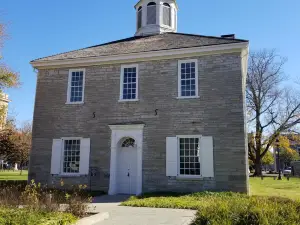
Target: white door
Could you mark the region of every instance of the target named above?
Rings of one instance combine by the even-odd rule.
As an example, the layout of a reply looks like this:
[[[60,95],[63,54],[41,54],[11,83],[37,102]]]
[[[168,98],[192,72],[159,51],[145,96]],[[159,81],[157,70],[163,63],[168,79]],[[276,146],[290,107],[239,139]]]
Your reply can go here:
[[[134,147],[123,147],[119,149],[118,153],[117,174],[117,185],[118,193],[121,194],[136,194],[137,180],[137,149]]]

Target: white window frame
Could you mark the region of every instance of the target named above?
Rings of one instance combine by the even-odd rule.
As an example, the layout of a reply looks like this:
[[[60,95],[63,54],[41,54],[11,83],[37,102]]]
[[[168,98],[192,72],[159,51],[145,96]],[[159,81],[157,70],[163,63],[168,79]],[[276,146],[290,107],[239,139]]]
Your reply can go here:
[[[173,17],[172,13],[172,9],[173,9],[170,4],[170,7],[166,6],[163,4],[161,6],[162,8],[161,12],[162,16],[161,14],[162,20],[162,24],[163,26],[168,28],[172,28],[172,24],[173,22],[172,17]],[[169,17],[170,21],[170,25],[164,24],[164,21],[165,17],[164,19],[165,13],[164,15],[164,10],[165,6],[167,9],[168,7],[170,11],[169,13],[170,19]]]
[[[187,60],[179,60],[178,63],[178,95],[177,99],[184,99],[199,98],[199,92],[198,87],[199,83],[198,74],[198,60],[196,59],[189,59]],[[194,62],[195,64],[195,96],[181,96],[181,64],[186,63],[191,63]]]
[[[139,68],[138,64],[129,64],[127,65],[121,65],[120,85],[120,91],[119,102],[132,102],[139,101],[138,97],[139,87]],[[136,98],[134,99],[123,99],[123,95],[124,79],[124,69],[126,68],[136,68]]]
[[[195,179],[202,178],[202,164],[200,159],[200,175],[188,175],[180,174],[180,138],[197,138],[199,139],[198,144],[200,145],[202,135],[177,135],[177,155],[178,160],[177,165],[177,178],[191,179]],[[198,153],[201,154],[201,151]],[[200,158],[201,160],[201,156],[200,154]]]
[[[82,69],[70,69],[69,72],[68,81],[67,96],[67,100],[66,104],[83,104],[84,102],[85,85],[85,74],[86,72],[84,68],[80,68]],[[71,102],[71,89],[72,73],[75,72],[83,72],[83,79],[82,96],[82,101],[75,102]]]
[[[60,139],[62,140],[61,154],[61,160],[60,164],[61,168],[60,171],[60,175],[65,176],[71,176],[75,177],[77,176],[81,176],[80,171],[80,169],[78,173],[65,173],[63,172],[64,168],[63,169],[64,159],[65,143],[66,140],[80,140],[80,146],[81,148],[82,139],[84,138],[80,137],[64,137]],[[79,163],[79,169],[80,167],[80,161]],[[80,160],[81,162],[81,157]],[[81,152],[81,149],[80,150]]]

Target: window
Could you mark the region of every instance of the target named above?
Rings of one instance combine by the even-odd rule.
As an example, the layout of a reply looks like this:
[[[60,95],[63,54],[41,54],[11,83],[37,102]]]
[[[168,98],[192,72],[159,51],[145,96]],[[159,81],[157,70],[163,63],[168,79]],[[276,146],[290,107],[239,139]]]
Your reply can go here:
[[[137,29],[138,27],[138,29],[142,27],[142,9],[141,5],[138,9],[138,16],[137,14],[138,18],[137,22],[138,21],[137,27],[138,25]]]
[[[150,2],[147,6],[147,24],[156,24],[156,3],[152,2]]]
[[[182,60],[184,61],[179,61],[178,66],[178,98],[189,98],[198,97],[198,71],[197,60]]]
[[[179,155],[180,159],[179,164],[179,174],[182,175],[191,175],[200,176],[200,152],[199,141],[199,137],[186,137],[182,138],[179,138]]]
[[[171,8],[169,4],[168,3],[164,3],[163,6],[163,24],[169,26],[171,26]]]
[[[171,137],[166,137],[166,176],[171,177],[177,177],[180,179],[189,179],[209,177],[211,178],[214,177],[214,151],[213,136],[204,136],[200,135],[179,135]]]
[[[173,26],[176,30],[177,28],[177,13],[175,9],[174,10],[174,21],[173,25],[174,24]]]
[[[135,140],[131,138],[126,138],[128,139],[124,140],[121,146],[124,147],[135,147]]]
[[[79,173],[80,159],[80,150],[81,140],[79,139],[74,139],[72,140],[64,140],[63,155],[63,173],[68,174],[74,174]]]
[[[120,90],[120,100],[123,101],[136,101],[138,98],[138,66],[136,65],[125,65],[127,66],[122,66],[121,71]]]
[[[52,175],[74,176],[89,175],[90,155],[90,138],[74,137],[65,137],[58,139],[53,139],[52,145],[51,166],[51,171],[50,169]]]
[[[67,103],[70,104],[78,104],[83,103],[84,97],[84,92],[85,74],[85,70],[83,69],[78,69],[74,70],[70,70],[69,74],[68,87],[68,96]]]

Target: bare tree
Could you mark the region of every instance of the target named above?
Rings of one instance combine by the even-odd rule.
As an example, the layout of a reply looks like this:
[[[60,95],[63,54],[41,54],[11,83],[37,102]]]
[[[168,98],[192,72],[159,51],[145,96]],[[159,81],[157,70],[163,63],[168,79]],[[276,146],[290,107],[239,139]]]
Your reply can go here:
[[[263,50],[257,52],[251,53],[249,59],[246,96],[247,100],[248,122],[248,129],[252,131],[249,137],[248,145],[249,159],[254,162],[255,170],[254,176],[260,176],[262,172],[261,169],[262,159],[270,149],[275,141],[281,133],[290,130],[300,123],[300,100],[296,93],[283,87],[283,83],[287,78],[283,71],[283,66],[287,60],[277,55],[275,50]]]

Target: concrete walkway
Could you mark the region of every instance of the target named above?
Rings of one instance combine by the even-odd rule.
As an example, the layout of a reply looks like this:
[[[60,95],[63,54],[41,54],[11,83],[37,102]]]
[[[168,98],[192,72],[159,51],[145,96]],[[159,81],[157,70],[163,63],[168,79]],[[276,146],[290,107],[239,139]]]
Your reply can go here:
[[[190,210],[171,209],[149,208],[143,208],[127,207],[119,206],[121,202],[126,200],[131,196],[121,195],[116,196],[103,196],[94,198],[93,204],[91,204],[91,212],[98,212],[96,213],[109,212],[109,218],[103,222],[95,223],[98,225],[140,225],[189,225],[193,220],[195,216],[196,211]]]

